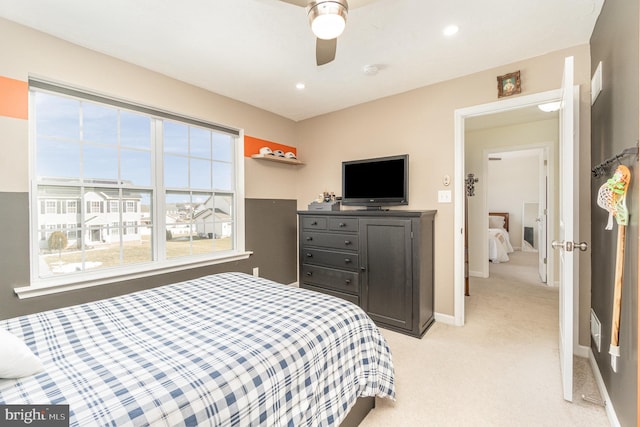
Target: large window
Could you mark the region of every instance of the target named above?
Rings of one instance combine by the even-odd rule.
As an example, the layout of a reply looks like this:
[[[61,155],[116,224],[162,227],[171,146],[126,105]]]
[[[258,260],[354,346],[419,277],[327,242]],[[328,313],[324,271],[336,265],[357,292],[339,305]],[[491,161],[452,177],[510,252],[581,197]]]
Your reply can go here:
[[[245,251],[238,228],[243,224],[238,203],[242,193],[237,157],[241,141],[236,130],[124,102],[32,80],[30,84],[31,107],[32,173],[32,279],[42,285],[62,283],[61,278],[67,281],[87,281],[94,277],[110,277],[183,265],[221,261]]]

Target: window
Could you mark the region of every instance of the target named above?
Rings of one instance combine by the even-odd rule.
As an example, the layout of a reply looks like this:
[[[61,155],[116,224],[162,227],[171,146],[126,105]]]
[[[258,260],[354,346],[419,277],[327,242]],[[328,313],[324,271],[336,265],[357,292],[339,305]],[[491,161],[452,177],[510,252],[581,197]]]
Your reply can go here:
[[[244,243],[239,232],[243,227],[241,204],[242,190],[237,157],[243,151],[237,130],[90,94],[36,80],[30,80],[33,180],[36,184],[30,202],[39,209],[32,210],[32,270],[39,285],[55,284],[71,281],[88,281],[95,277],[103,278],[163,269],[179,265],[219,262],[244,253]],[[57,231],[63,232],[68,239],[49,239]]]
[[[57,205],[55,201],[45,201],[45,213],[48,214],[54,214],[57,212],[56,207],[57,209]]]

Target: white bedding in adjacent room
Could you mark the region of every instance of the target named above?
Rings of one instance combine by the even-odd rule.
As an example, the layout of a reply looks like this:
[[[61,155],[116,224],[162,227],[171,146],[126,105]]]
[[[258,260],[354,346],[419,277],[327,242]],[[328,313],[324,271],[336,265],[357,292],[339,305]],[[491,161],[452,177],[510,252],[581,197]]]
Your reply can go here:
[[[509,235],[505,229],[501,228],[489,228],[488,233],[489,256],[489,260],[494,263],[508,262],[509,258],[508,254],[513,252],[514,250],[510,242]]]

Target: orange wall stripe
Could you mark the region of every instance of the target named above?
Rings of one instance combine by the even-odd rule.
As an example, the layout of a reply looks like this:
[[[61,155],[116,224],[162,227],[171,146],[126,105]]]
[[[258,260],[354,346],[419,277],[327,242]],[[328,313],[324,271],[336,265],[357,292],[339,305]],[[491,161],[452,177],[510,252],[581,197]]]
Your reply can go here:
[[[0,116],[3,116],[28,120],[28,83],[26,82],[0,76]]]
[[[263,147],[268,147],[272,150],[281,150],[285,153],[291,151],[297,156],[297,151],[295,147],[290,146],[277,143],[270,141],[257,138],[246,135],[244,137],[244,157],[250,157],[255,154],[259,154],[259,150]]]

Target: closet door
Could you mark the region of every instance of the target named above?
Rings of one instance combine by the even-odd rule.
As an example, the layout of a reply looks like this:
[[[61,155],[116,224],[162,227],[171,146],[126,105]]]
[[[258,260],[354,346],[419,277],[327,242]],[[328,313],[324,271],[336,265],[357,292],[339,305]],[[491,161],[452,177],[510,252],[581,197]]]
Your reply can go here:
[[[412,245],[411,220],[379,218],[366,219],[362,218],[360,222],[361,271],[363,283],[361,304],[363,308],[372,319],[379,324],[407,330],[412,330],[413,304],[412,259]]]

